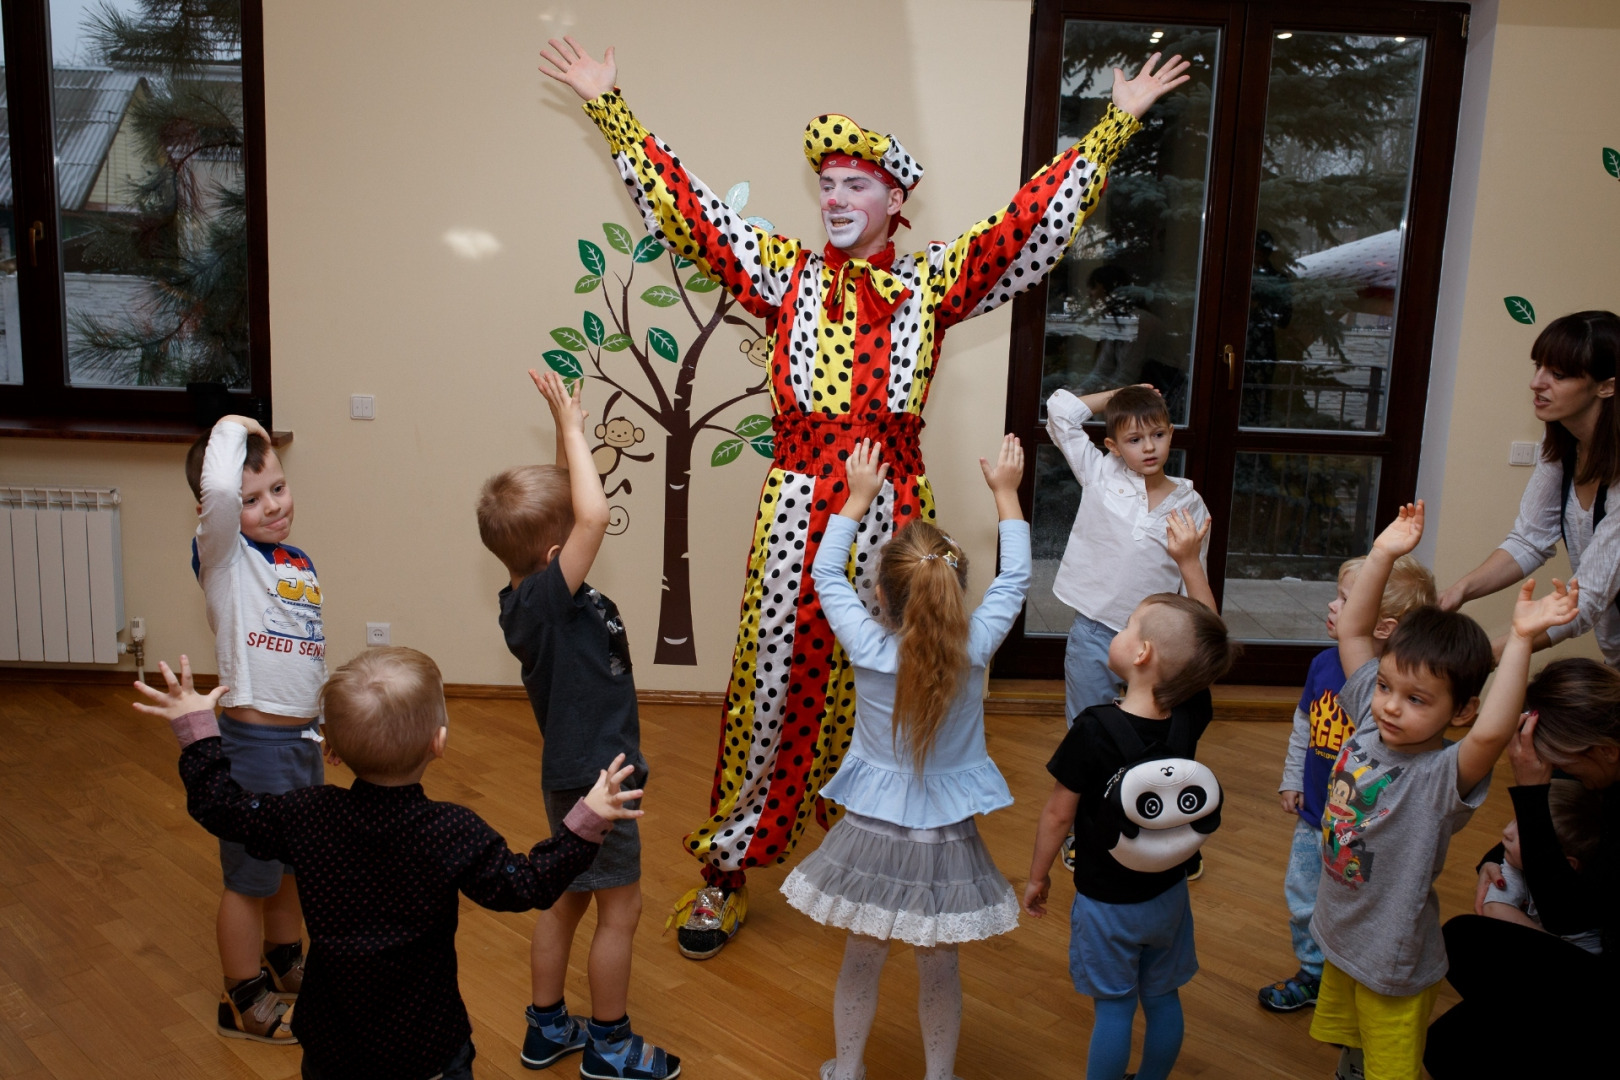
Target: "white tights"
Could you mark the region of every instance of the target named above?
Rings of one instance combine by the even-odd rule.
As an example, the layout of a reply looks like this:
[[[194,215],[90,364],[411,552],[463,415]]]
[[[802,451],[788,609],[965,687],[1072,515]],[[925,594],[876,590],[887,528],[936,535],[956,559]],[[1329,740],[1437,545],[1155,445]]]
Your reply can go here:
[[[877,1007],[879,981],[889,948],[888,941],[852,933],[847,940],[844,958],[834,997],[834,1017],[837,1057],[831,1070],[823,1069],[823,1080],[864,1080],[863,1055]],[[926,1080],[952,1080],[961,1020],[961,992],[957,948],[954,944],[915,949],[919,979],[918,1010],[926,1064]]]

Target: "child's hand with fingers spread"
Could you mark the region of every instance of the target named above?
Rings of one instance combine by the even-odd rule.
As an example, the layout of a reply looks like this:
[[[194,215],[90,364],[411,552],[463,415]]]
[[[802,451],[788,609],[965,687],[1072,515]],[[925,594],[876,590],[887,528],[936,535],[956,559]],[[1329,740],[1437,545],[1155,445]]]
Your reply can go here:
[[[1011,492],[1015,494],[1022,480],[1025,466],[1024,453],[1020,441],[1015,435],[1006,434],[1001,445],[997,460],[993,466],[982,456],[979,461],[986,482],[993,493]]]
[[[529,368],[529,373],[537,388],[546,400],[556,426],[559,432],[578,430],[583,434],[585,418],[588,414],[582,406],[583,379],[577,380],[571,391],[562,378],[554,371],[539,373]]]
[[[228,691],[228,687],[218,686],[206,696],[195,691],[188,656],[181,655],[181,675],[178,679],[165,661],[160,661],[160,671],[166,682],[166,691],[160,691],[142,682],[133,683],[137,690],[153,703],[134,702],[133,707],[138,711],[172,721],[194,712],[212,712],[220,698]]]
[[[1211,529],[1212,520],[1207,517],[1201,526],[1195,526],[1191,513],[1183,508],[1171,512],[1166,518],[1166,550],[1178,565],[1190,559],[1198,559],[1203,541]]]
[[[1374,550],[1387,554],[1394,558],[1408,554],[1415,549],[1422,536],[1424,525],[1424,500],[1419,500],[1401,507],[1395,521],[1391,522],[1375,540],[1373,546]]]
[[[881,447],[868,439],[863,439],[851,452],[845,463],[850,503],[856,503],[863,512],[879,494],[889,473],[889,465],[881,462]]]
[[[584,797],[587,807],[603,819],[618,820],[636,818],[643,815],[644,810],[627,808],[624,804],[642,798],[643,789],[624,791],[620,787],[634,772],[633,766],[624,765],[625,754],[618,754],[608,768],[601,771],[597,782]]]
[[[1553,591],[1538,600],[1533,600],[1534,578],[1524,582],[1514,609],[1512,628],[1514,636],[1532,640],[1545,631],[1574,620],[1579,612],[1579,584],[1573,577],[1566,586],[1557,579],[1553,579]]]

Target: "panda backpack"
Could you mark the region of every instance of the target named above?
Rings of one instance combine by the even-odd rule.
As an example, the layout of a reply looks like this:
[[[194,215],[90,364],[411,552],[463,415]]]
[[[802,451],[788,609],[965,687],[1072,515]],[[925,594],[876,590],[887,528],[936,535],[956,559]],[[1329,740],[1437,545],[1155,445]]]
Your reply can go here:
[[[1121,866],[1147,874],[1171,870],[1191,858],[1220,823],[1221,788],[1212,771],[1189,756],[1175,756],[1180,752],[1194,752],[1185,716],[1174,712],[1166,745],[1147,746],[1127,719],[1115,710],[1098,710],[1094,715],[1127,761],[1106,784],[1095,836]]]

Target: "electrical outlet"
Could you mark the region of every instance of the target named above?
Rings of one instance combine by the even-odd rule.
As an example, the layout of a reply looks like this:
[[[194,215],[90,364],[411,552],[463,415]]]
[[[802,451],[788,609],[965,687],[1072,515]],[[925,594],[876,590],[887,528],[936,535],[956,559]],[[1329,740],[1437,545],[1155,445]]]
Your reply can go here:
[[[1510,446],[1509,464],[1515,466],[1535,466],[1540,443],[1524,441],[1513,441]]]
[[[385,646],[391,644],[390,624],[385,622],[366,622],[366,641],[368,646]]]
[[[351,419],[360,420],[375,420],[375,400],[374,395],[364,394],[352,394],[350,398],[350,413]]]

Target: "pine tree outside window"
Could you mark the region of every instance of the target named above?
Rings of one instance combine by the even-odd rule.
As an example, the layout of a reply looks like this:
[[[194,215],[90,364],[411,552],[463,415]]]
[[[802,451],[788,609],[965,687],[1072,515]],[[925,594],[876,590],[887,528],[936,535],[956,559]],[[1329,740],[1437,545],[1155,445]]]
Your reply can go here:
[[[228,410],[271,420],[263,201],[262,0],[3,0],[4,78],[0,109],[0,434],[118,431],[137,436],[185,438]]]

